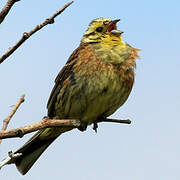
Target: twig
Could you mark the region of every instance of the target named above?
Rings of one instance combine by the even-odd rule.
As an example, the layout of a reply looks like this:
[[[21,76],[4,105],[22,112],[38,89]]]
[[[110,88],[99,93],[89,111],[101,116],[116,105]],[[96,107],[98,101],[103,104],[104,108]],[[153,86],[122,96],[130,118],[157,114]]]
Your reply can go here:
[[[81,124],[79,120],[72,120],[68,119],[62,120],[52,119],[47,118],[43,119],[39,122],[33,124],[18,128],[2,132],[0,130],[0,139],[3,139],[15,137],[22,137],[26,134],[39,130],[44,128],[53,127],[71,127],[76,128],[74,127],[79,127],[80,125]]]
[[[0,131],[0,139],[4,139],[16,137],[22,137],[26,134],[39,130],[44,128],[53,127],[68,127],[77,128],[81,126],[81,122],[80,120],[70,119],[53,119],[45,118],[41,120],[41,121],[34,124],[29,125],[22,127],[10,130],[4,131]],[[106,119],[98,122],[98,123],[103,122],[109,122],[122,123],[126,123],[127,125],[127,120],[129,124],[131,122],[128,120]]]
[[[22,137],[26,134],[32,132],[45,128],[52,127],[63,127],[78,128],[81,126],[81,122],[80,120],[64,119],[65,120],[52,119],[45,117],[47,118],[42,119],[40,122],[26,126],[19,128],[6,131],[0,131],[0,139],[3,139],[15,137]],[[4,165],[13,163],[16,159],[17,158],[23,154],[19,153],[13,153],[11,150],[8,154],[8,157],[1,161],[0,164],[0,170]],[[121,123],[130,124],[131,122],[130,120],[126,120],[108,119],[102,119],[98,121],[95,123],[106,122],[110,122]]]
[[[20,98],[14,107],[11,112],[5,120],[4,118],[2,131],[5,131],[6,130],[9,123],[11,119],[19,107],[24,101],[25,94],[22,94]]]
[[[128,119],[127,120],[117,120],[117,119],[103,119],[101,122],[114,122],[114,123],[124,123],[124,124],[131,124],[131,120]],[[100,122],[100,121],[99,122]]]
[[[0,13],[0,25],[2,23],[9,12],[12,7],[16,2],[21,1],[19,0],[8,0],[6,4],[3,8],[1,12]]]
[[[19,107],[24,101],[25,94],[22,94],[20,98],[14,107],[11,112],[6,119],[4,119],[3,123],[2,132],[5,131],[6,131],[8,125],[11,119]],[[0,138],[0,143],[1,145],[1,141],[2,141]]]
[[[33,29],[29,32],[24,32],[21,38],[13,47],[9,48],[5,54],[0,57],[0,64],[8,57],[19,47],[32,35],[38,31],[45,26],[49,24],[53,24],[54,22],[54,18],[55,18],[60,14],[69,6],[74,2],[72,1],[70,2],[69,2],[66,4],[53,15],[45,20],[44,22],[38,25]]]

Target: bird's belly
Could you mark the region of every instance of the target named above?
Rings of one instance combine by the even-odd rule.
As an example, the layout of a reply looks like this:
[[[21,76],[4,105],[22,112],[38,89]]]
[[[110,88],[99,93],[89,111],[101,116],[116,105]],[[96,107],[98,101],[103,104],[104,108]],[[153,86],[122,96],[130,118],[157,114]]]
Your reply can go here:
[[[94,122],[99,117],[107,117],[114,113],[126,100],[128,97],[130,92],[127,88],[123,86],[123,83],[119,82],[115,82],[111,84],[110,83],[109,89],[98,96],[88,105],[86,110],[82,117],[82,120],[84,120],[90,124]]]
[[[64,91],[59,94],[60,100],[56,105],[56,118],[63,119],[63,118],[80,119],[88,124],[92,124],[97,118],[110,116],[113,113],[126,101],[130,93],[132,87],[128,86],[126,81],[125,81],[116,74],[112,73],[112,75],[106,75],[102,73],[96,74],[95,73],[89,77],[84,76],[76,79],[76,83],[74,85],[68,86],[64,89]]]
[[[73,95],[71,101],[75,103],[71,103],[71,109],[69,112],[68,116],[71,118],[78,118],[87,123],[88,124],[92,124],[99,117],[106,117],[110,115],[116,111],[126,100],[128,97],[131,90],[127,87],[126,87],[124,82],[119,80],[120,79],[116,79],[112,80],[107,80],[110,82],[103,83],[103,81],[95,82],[90,82],[88,79],[88,82],[85,87],[81,88],[76,94],[77,95]]]

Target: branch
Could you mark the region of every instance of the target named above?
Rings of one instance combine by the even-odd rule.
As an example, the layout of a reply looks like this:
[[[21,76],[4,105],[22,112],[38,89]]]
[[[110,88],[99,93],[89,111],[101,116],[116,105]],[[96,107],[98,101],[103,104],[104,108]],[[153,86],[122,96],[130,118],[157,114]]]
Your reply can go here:
[[[70,2],[69,2],[66,4],[53,15],[45,20],[44,22],[38,25],[33,29],[29,32],[24,32],[20,40],[12,47],[8,49],[6,53],[2,56],[0,58],[0,64],[8,57],[18,48],[31,36],[35,33],[41,29],[45,26],[49,24],[53,24],[55,22],[54,19],[59,15],[69,6],[74,2],[72,1]]]
[[[21,1],[19,0],[8,0],[6,4],[0,13],[0,25],[2,23],[9,12],[12,7],[16,2]]]
[[[79,127],[80,125],[80,121],[78,120],[71,120],[69,119],[61,120],[45,118],[38,122],[33,124],[18,128],[2,132],[1,130],[0,133],[0,139],[3,139],[15,137],[22,137],[26,134],[39,130],[44,128],[53,127],[74,127],[72,128]]]
[[[79,128],[81,126],[81,122],[80,120],[70,119],[55,119],[45,118],[41,120],[41,121],[34,124],[29,125],[22,127],[10,130],[4,131],[0,131],[0,139],[4,139],[16,137],[22,137],[26,134],[42,129],[52,127],[64,127]],[[103,122],[107,122],[124,123],[129,124],[132,122],[129,120],[125,120],[109,119],[106,119],[98,121],[98,123]]]
[[[99,121],[100,122],[109,122],[118,123],[131,124],[131,120],[128,119],[126,120],[111,119],[107,118]]]
[[[5,120],[4,118],[2,131],[5,131],[6,130],[9,123],[11,119],[16,112],[19,107],[24,101],[25,94],[22,94],[19,100],[18,101],[9,115]]]
[[[6,131],[0,131],[0,139],[3,139],[15,137],[22,137],[26,134],[32,132],[45,128],[52,127],[64,127],[77,128],[81,127],[81,122],[80,120],[62,119],[60,120],[56,119],[52,119],[45,117],[47,118],[42,119],[40,122],[30,125],[19,128]],[[22,153],[14,153],[11,151],[8,153],[8,157],[1,161],[0,164],[0,170],[4,165],[13,163],[16,159],[22,155]],[[130,120],[126,120],[108,119],[104,118],[96,122],[96,123],[105,122],[110,122],[121,123],[130,124],[131,122]]]
[[[16,112],[19,107],[24,101],[25,94],[22,94],[20,98],[14,107],[9,115],[5,120],[4,118],[3,124],[2,131],[0,131],[1,132],[6,131],[8,125],[11,119]],[[0,145],[2,141],[0,138]]]

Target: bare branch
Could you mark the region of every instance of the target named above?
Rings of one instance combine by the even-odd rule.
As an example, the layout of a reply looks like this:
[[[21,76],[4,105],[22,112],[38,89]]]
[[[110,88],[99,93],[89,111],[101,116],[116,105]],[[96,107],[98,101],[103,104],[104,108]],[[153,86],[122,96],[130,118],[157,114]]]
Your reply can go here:
[[[16,112],[19,107],[24,101],[25,94],[22,94],[20,98],[14,107],[11,112],[5,120],[4,118],[3,124],[2,131],[6,131],[8,125],[11,119]],[[0,145],[2,141],[0,138]]]
[[[39,130],[44,128],[53,127],[73,127],[71,128],[79,127],[81,123],[80,120],[74,120],[66,119],[62,120],[54,119],[45,118],[41,120],[41,121],[34,124],[33,124],[18,128],[6,131],[0,131],[0,139],[10,138],[15,137],[22,137],[26,134]]]
[[[8,57],[18,48],[32,35],[41,29],[45,26],[49,24],[53,24],[54,22],[54,18],[55,18],[59,15],[69,6],[74,2],[72,1],[70,2],[69,2],[66,4],[53,15],[45,20],[44,22],[38,25],[33,29],[29,32],[24,32],[21,38],[13,47],[9,48],[5,54],[0,57],[0,64]]]
[[[0,25],[2,23],[9,12],[12,7],[16,2],[21,1],[19,0],[8,0],[6,4],[0,13]]]
[[[41,120],[41,121],[34,124],[29,125],[22,127],[10,130],[4,131],[0,131],[0,139],[4,139],[16,137],[22,137],[26,134],[42,129],[50,127],[64,127],[77,128],[81,126],[81,122],[80,120],[70,119],[55,119],[45,118]],[[127,122],[130,123],[130,120],[126,120],[104,119],[105,120],[98,121],[98,123],[103,122],[108,122],[123,123],[127,124]]]
[[[107,118],[109,119],[104,119],[101,121],[98,122],[111,122],[118,123],[131,124],[131,120],[127,119],[128,120],[121,120],[115,119],[111,119]]]
[[[5,131],[6,130],[9,123],[11,119],[19,107],[24,101],[25,94],[22,94],[20,98],[14,107],[9,115],[5,120],[4,118],[2,131]]]
[[[61,120],[57,119],[50,119],[46,117],[47,118],[42,119],[40,122],[26,126],[19,128],[6,131],[0,131],[0,138],[3,139],[15,137],[22,137],[26,134],[32,132],[45,128],[52,127],[62,127],[79,128],[81,125],[81,121],[79,120],[65,119]],[[4,165],[13,163],[18,157],[22,155],[22,153],[13,153],[11,150],[8,154],[8,157],[1,161],[0,164],[0,170]],[[110,119],[106,119],[106,118],[98,121],[96,123],[105,122],[109,122],[122,123],[129,124],[132,122],[129,120],[124,120]]]

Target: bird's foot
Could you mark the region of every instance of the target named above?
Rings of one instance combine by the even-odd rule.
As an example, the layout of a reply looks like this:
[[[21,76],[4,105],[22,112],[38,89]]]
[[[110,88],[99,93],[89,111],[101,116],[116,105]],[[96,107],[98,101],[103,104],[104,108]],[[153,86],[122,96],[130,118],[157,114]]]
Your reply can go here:
[[[107,118],[105,117],[101,116],[103,117],[98,118],[95,122],[94,120],[93,127],[93,129],[97,134],[98,122],[101,122]]]
[[[48,116],[44,116],[43,119],[45,119],[50,118]]]
[[[87,128],[87,123],[86,122],[82,122],[81,120],[81,123],[79,127],[78,128],[81,132],[85,131]]]

